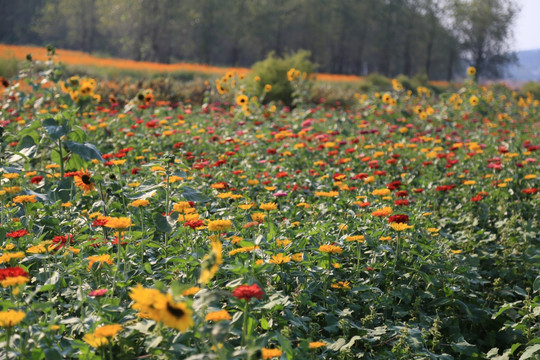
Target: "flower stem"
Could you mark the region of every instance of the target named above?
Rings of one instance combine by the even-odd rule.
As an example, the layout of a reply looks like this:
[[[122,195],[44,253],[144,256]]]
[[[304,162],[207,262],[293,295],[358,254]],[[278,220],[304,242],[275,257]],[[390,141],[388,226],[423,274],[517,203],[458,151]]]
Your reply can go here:
[[[244,346],[246,345],[247,337],[247,331],[248,321],[249,313],[248,315],[249,305],[249,301],[247,300],[245,300],[244,310],[243,313],[244,311],[243,317],[244,315],[243,322],[242,341],[242,346]]]
[[[8,326],[6,329],[7,338],[6,341],[6,359],[9,359],[10,346],[11,334],[11,327]]]

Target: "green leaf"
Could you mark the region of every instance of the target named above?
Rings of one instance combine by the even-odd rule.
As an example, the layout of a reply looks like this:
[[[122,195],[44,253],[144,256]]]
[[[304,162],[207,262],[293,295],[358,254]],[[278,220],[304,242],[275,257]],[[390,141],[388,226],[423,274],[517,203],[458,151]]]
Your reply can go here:
[[[70,154],[69,159],[65,164],[65,168],[67,169],[76,170],[84,168],[86,168],[87,163],[78,155],[76,154]]]
[[[58,182],[58,184],[54,192],[55,197],[63,202],[67,202],[71,200],[74,196],[75,195],[75,191],[72,185],[72,181],[73,182],[71,178],[64,178]]]
[[[184,198],[188,201],[199,202],[206,202],[210,201],[209,199],[200,192],[190,187],[186,186],[185,185],[182,189],[183,193],[182,194]]]
[[[82,143],[83,144],[73,141],[66,141],[65,143],[68,149],[74,153],[78,155],[83,159],[87,161],[94,159],[104,162],[104,160],[96,146],[90,143],[86,142]]]
[[[531,358],[532,356],[533,355],[540,350],[540,344],[535,344],[535,345],[527,347],[525,351],[521,356],[519,359],[520,360],[525,360]]]
[[[173,230],[173,225],[174,225],[176,221],[169,216],[166,217],[159,213],[155,213],[153,216],[153,220],[157,230],[164,233],[171,233]]]
[[[462,337],[456,342],[452,343],[452,348],[457,352],[461,354],[466,356],[471,357],[478,354],[478,350],[476,346],[469,343]]]
[[[60,126],[54,119],[50,118],[47,118],[49,119],[44,120],[42,124],[43,127],[49,135],[53,140],[57,140],[61,137],[68,134],[69,130],[69,129],[64,126]]]
[[[36,145],[36,143],[33,137],[29,135],[27,135],[23,137],[17,144],[16,150],[19,151],[20,151],[24,149],[30,148]]]
[[[533,284],[533,292],[536,292],[540,290],[540,276],[538,276],[535,280]]]

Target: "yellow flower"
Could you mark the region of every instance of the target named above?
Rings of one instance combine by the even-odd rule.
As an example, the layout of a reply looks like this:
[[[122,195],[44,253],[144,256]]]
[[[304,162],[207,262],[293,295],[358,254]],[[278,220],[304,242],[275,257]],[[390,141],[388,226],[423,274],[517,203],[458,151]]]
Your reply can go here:
[[[473,106],[474,106],[478,105],[479,101],[478,97],[473,95],[469,99],[469,103]]]
[[[190,296],[194,295],[198,292],[200,291],[200,287],[192,287],[182,291],[182,295],[185,296]]]
[[[309,349],[314,349],[327,346],[326,345],[326,343],[318,341],[314,342],[310,342],[309,345]]]
[[[9,310],[5,311],[0,311],[0,326],[6,328],[10,328],[18,324],[25,318],[26,314],[25,312],[14,310]]]
[[[247,96],[243,94],[242,94],[236,97],[236,104],[240,106],[244,106],[248,103],[248,99],[249,100]]]
[[[272,89],[272,85],[268,84],[266,84],[264,88],[265,90],[265,92],[270,92]]]
[[[533,179],[537,178],[537,175],[533,174],[527,174],[529,175],[525,175],[524,178],[524,179],[529,180],[529,179]]]
[[[19,195],[21,196],[16,196],[13,200],[14,203],[34,203],[37,201],[35,195]]]
[[[250,203],[252,204],[244,204],[238,205],[238,207],[244,210],[247,210],[254,206],[254,203]]]
[[[389,216],[393,212],[392,208],[388,207],[384,207],[381,209],[379,209],[372,212],[372,216],[380,217]]]
[[[331,285],[332,288],[339,289],[349,290],[351,289],[349,281],[339,281],[339,282],[332,284]]]
[[[134,201],[133,201],[130,205],[134,207],[145,207],[149,205],[151,203],[148,200],[144,199],[139,199]]]
[[[399,232],[403,231],[407,229],[413,228],[414,227],[405,223],[391,223],[390,225],[394,230]]]
[[[334,245],[324,244],[326,245],[322,245],[319,247],[319,251],[323,252],[328,253],[338,254],[342,252],[342,248],[340,246]]]
[[[391,191],[389,189],[385,188],[381,189],[379,189],[373,190],[372,195],[384,196],[388,195]]]
[[[0,264],[3,263],[9,262],[14,259],[20,259],[25,257],[25,256],[24,252],[16,252],[14,253],[6,253],[0,256]]]
[[[232,222],[229,220],[212,220],[208,222],[207,227],[208,225],[208,230],[213,231],[225,231],[229,230],[232,226]]]
[[[252,246],[243,247],[229,251],[229,256],[232,256],[237,254],[240,253],[250,252],[256,250],[254,249],[259,249],[259,247],[254,245]]]
[[[131,219],[128,217],[111,217],[107,219],[107,223],[104,225],[107,227],[115,229],[119,229],[121,230],[129,228],[132,224]]]
[[[291,256],[292,261],[299,262],[303,261],[303,253],[297,253]]]
[[[363,235],[356,235],[352,236],[348,236],[346,239],[347,242],[364,242],[365,240],[365,236]]]
[[[284,248],[288,245],[292,243],[292,241],[288,239],[282,239],[284,240],[276,239],[276,243],[278,247]]]
[[[476,181],[472,180],[467,180],[462,183],[465,185],[475,185],[476,183]]]
[[[251,214],[251,216],[252,220],[257,222],[262,223],[264,222],[264,218],[266,217],[266,214],[258,212]]]
[[[268,211],[272,210],[276,210],[277,209],[277,205],[275,203],[271,202],[269,203],[264,203],[259,206],[259,209]]]
[[[475,75],[476,73],[476,68],[472,66],[471,66],[467,68],[467,75],[471,77]]]
[[[213,321],[215,322],[223,320],[231,320],[232,318],[230,314],[224,309],[221,310],[212,312],[211,312],[206,315],[205,320],[208,321]]]
[[[385,236],[387,237],[382,236],[378,239],[381,241],[389,241],[393,238],[390,236]]]
[[[44,245],[43,244],[39,244],[39,245],[32,246],[27,249],[26,252],[29,253],[34,254],[38,254],[45,253],[46,251],[46,249]]]
[[[335,197],[339,195],[339,192],[337,191],[324,192],[320,191],[316,191],[315,194],[315,196],[324,197]]]
[[[460,250],[451,250],[453,249],[449,250],[454,254],[458,254],[462,253],[463,250],[459,249]]]
[[[99,264],[98,269],[99,267],[100,269],[103,264],[113,265],[113,261],[110,256],[111,255],[106,254],[105,255],[101,255],[89,256],[88,259],[89,260],[88,271],[90,271],[94,263],[98,262]]]
[[[20,176],[19,175],[18,173],[5,173],[7,174],[3,174],[2,177],[8,179],[13,180],[11,179],[16,179]]]
[[[156,172],[165,172],[166,170],[166,169],[160,166],[152,166],[151,169],[151,171]]]
[[[270,261],[269,262],[273,264],[279,265],[287,263],[291,261],[291,257],[289,256],[285,256],[281,253],[278,254],[273,256],[272,256]]]
[[[98,338],[92,333],[88,333],[83,337],[83,341],[84,341],[94,348],[98,348],[100,347],[108,344],[108,339],[105,337]]]
[[[99,327],[95,330],[94,335],[97,338],[111,338],[115,336],[119,332],[124,328],[121,325],[117,324],[113,324],[109,325],[106,325]]]
[[[264,348],[262,350],[262,355],[263,359],[271,359],[277,357],[281,357],[282,353],[282,351],[278,349],[274,349]]]
[[[201,266],[201,273],[199,279],[199,284],[206,284],[212,279],[219,269],[219,265],[221,265],[223,261],[222,256],[222,245],[217,236],[211,240],[211,249],[210,254],[206,255]]]

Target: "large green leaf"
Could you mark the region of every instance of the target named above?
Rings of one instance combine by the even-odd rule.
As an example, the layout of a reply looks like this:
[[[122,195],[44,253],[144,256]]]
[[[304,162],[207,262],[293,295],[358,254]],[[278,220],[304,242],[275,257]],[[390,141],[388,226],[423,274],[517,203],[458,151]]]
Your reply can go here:
[[[163,215],[159,213],[155,213],[153,216],[153,220],[156,226],[156,228],[159,232],[170,233],[173,231],[173,226],[176,221],[173,218],[169,216],[163,216]]]
[[[186,186],[185,185],[182,189],[183,193],[183,197],[188,201],[201,202],[208,202],[209,200],[207,197],[200,192],[190,187]]]
[[[104,163],[104,160],[96,146],[90,143],[86,142],[82,143],[83,144],[73,141],[66,141],[65,143],[69,150],[78,155],[83,159],[89,161],[93,159],[96,159]]]
[[[42,126],[53,140],[57,140],[61,137],[68,134],[69,130],[68,128],[62,125],[59,125],[57,121],[51,118],[50,118],[43,120]]]

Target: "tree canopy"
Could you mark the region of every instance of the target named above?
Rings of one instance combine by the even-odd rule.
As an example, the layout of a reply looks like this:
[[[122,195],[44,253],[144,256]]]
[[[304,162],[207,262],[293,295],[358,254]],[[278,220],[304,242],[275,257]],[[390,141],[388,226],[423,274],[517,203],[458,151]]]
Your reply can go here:
[[[319,71],[362,75],[375,72],[390,76],[424,74],[433,79],[451,79],[460,65],[475,65],[481,75],[498,75],[501,65],[511,60],[508,50],[511,23],[515,19],[516,7],[514,3],[500,0],[343,0],[337,1],[315,0],[29,0],[18,2],[0,0],[0,10],[5,14],[0,25],[0,42],[44,45],[50,43],[54,46],[138,60],[165,62],[187,61],[225,65],[249,66],[273,51],[278,55],[301,49],[310,51]]]

